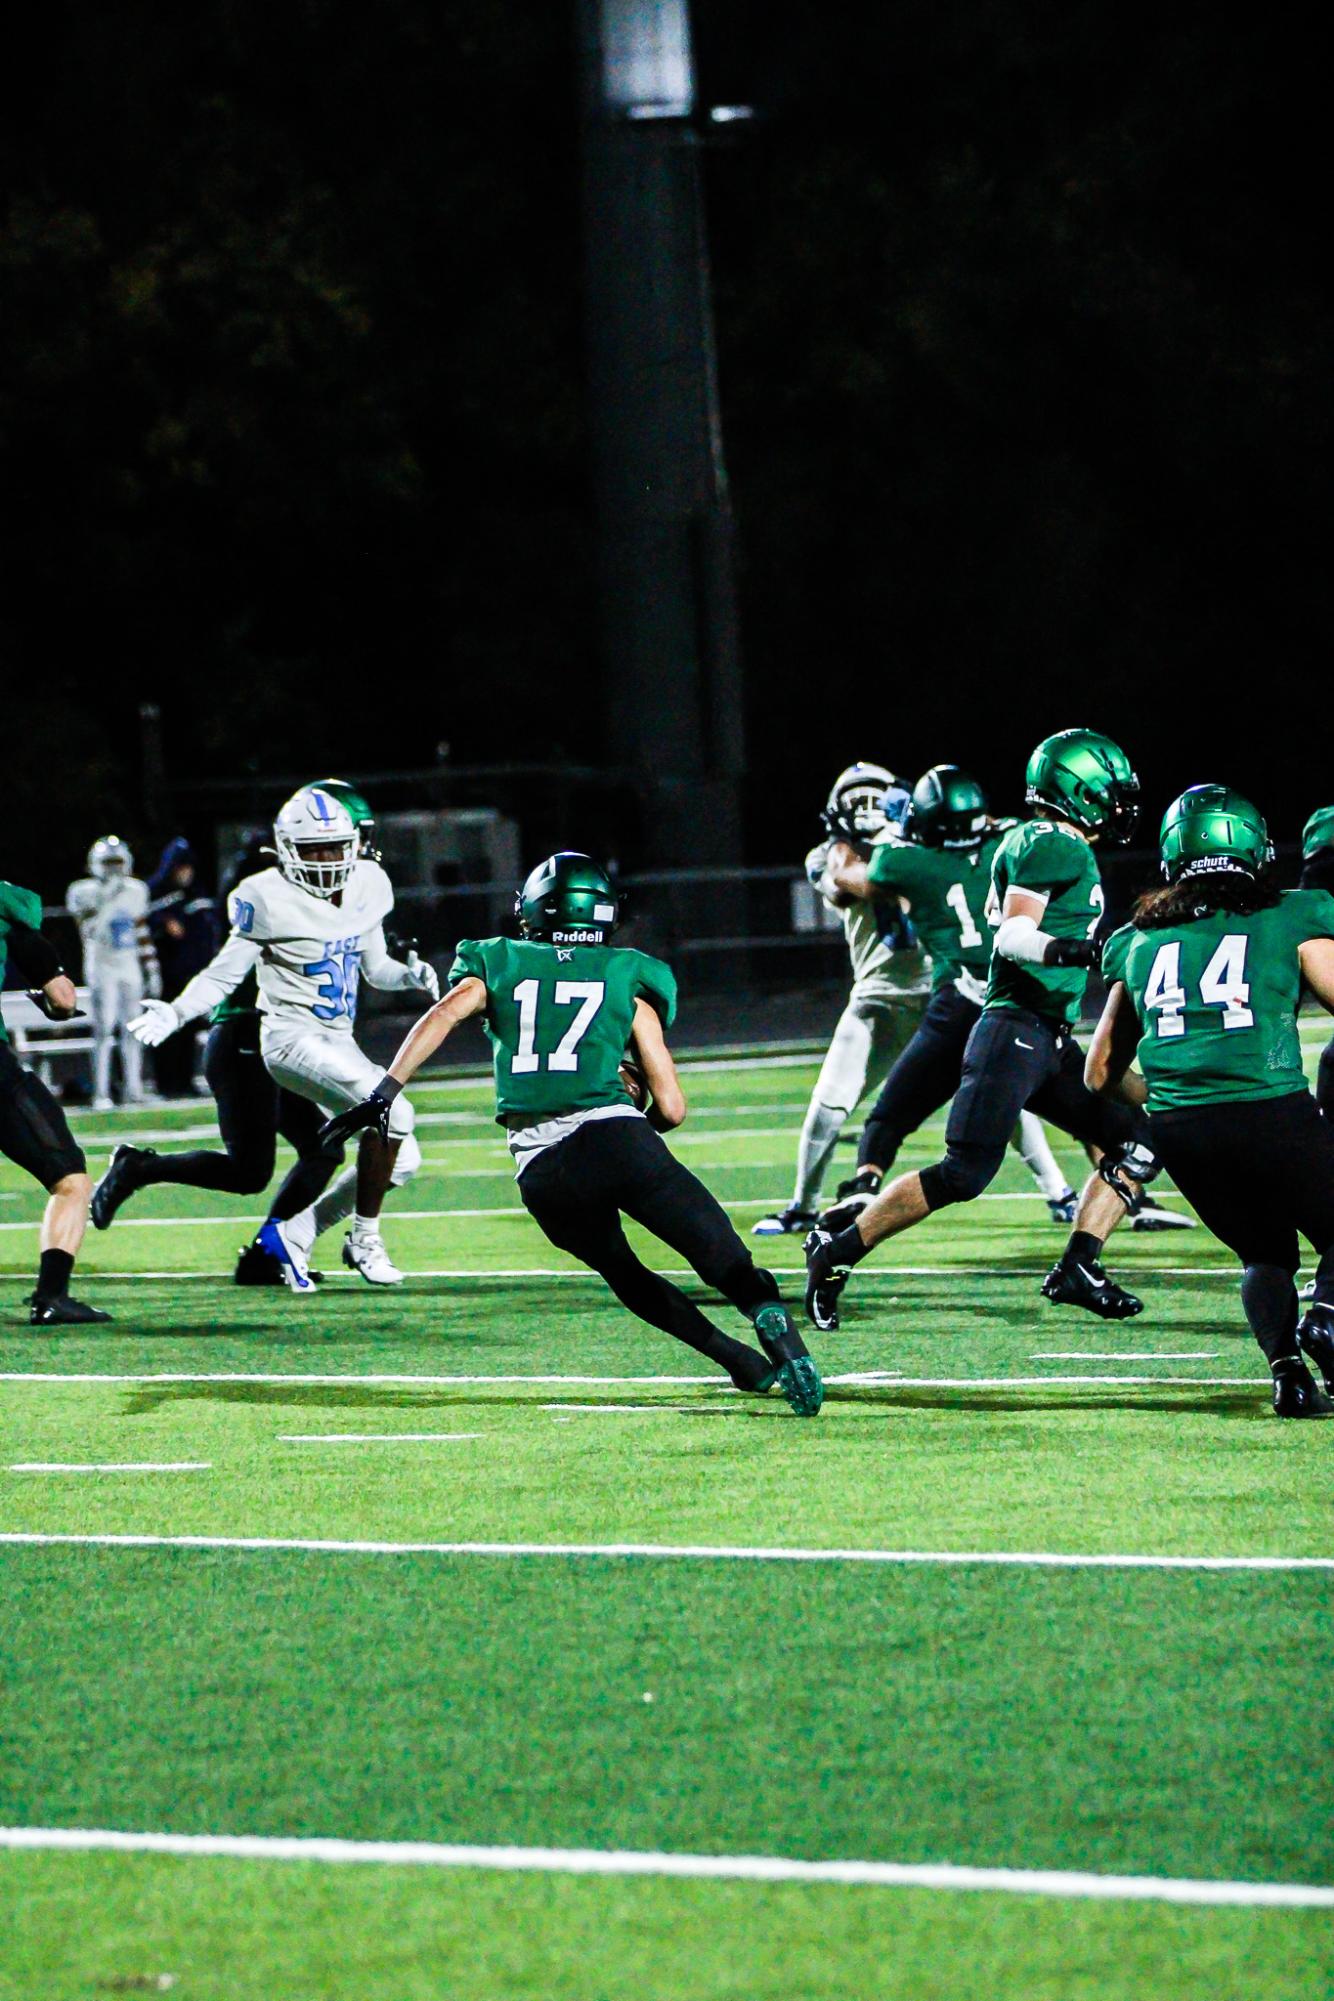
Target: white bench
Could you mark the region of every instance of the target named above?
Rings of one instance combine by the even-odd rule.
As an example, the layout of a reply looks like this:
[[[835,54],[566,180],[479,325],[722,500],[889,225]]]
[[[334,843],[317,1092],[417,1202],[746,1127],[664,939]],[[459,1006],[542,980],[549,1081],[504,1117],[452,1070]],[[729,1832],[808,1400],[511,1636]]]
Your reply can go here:
[[[17,1056],[32,1067],[48,1086],[52,1083],[52,1062],[57,1057],[92,1055],[94,1044],[88,987],[80,985],[76,990],[81,1014],[64,1021],[51,1021],[23,991],[5,991],[0,999],[4,1022]]]

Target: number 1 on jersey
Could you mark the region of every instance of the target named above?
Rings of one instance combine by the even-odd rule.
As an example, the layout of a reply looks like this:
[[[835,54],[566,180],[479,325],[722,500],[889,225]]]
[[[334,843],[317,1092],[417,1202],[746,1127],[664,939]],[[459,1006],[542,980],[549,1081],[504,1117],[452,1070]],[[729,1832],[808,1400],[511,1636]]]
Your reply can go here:
[[[548,1071],[572,1072],[578,1069],[578,1047],[602,1005],[605,994],[605,984],[601,982],[557,981],[554,990],[554,1003],[564,1008],[579,1003],[579,1010],[554,1050],[545,1059]],[[543,1060],[536,1047],[541,983],[535,977],[518,983],[512,992],[519,1016],[519,1045],[511,1061],[511,1074],[533,1073],[541,1069]]]
[[[955,882],[946,893],[946,901],[958,918],[960,930],[960,946],[966,950],[983,944],[982,934],[977,928],[968,904],[965,888],[963,882]]]

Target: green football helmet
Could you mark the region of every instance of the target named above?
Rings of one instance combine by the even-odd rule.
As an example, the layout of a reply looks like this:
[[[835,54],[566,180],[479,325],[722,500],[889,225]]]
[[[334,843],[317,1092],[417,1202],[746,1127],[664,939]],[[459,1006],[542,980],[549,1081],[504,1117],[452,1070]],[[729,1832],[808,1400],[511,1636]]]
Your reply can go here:
[[[336,778],[326,778],[310,782],[304,789],[309,790],[314,785],[337,800],[347,811],[358,833],[358,856],[376,862],[381,861],[381,851],[374,843],[375,817],[372,808],[360,790],[348,781]]]
[[[909,838],[925,846],[956,850],[972,849],[979,846],[989,826],[986,798],[979,783],[957,765],[945,763],[931,767],[914,785],[904,829]]]
[[[514,909],[523,938],[557,944],[604,944],[618,922],[618,900],[607,873],[585,853],[562,851],[552,855],[534,868],[516,895]]]
[[[1164,816],[1159,836],[1162,872],[1168,883],[1227,871],[1256,876],[1272,858],[1273,851],[1264,817],[1248,799],[1232,788],[1219,784],[1205,784],[1192,787],[1171,803]]]
[[[1041,741],[1030,756],[1026,773],[1026,802],[1116,846],[1125,845],[1132,836],[1139,814],[1139,781],[1123,750],[1104,733],[1086,729],[1067,729]]]
[[[1334,805],[1318,810],[1311,815],[1303,829],[1302,842],[1302,859],[1306,860],[1324,848],[1334,847]]]

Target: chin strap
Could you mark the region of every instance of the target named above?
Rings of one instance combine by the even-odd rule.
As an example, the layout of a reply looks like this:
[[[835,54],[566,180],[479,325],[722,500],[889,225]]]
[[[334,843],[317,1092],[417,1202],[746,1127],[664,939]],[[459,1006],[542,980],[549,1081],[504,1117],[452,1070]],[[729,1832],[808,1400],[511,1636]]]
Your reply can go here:
[[[1104,1154],[1098,1165],[1098,1176],[1117,1194],[1132,1219],[1142,1207],[1142,1190],[1161,1173],[1161,1164],[1147,1146],[1132,1140]]]

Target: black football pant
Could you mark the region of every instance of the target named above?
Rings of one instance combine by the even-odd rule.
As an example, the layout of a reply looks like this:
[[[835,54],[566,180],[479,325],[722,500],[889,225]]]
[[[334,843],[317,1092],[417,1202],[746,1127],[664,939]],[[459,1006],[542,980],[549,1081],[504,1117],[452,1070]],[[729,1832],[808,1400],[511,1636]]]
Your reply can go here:
[[[1277,1098],[1215,1105],[1149,1115],[1154,1149],[1203,1222],[1243,1263],[1242,1299],[1247,1321],[1270,1362],[1293,1356],[1299,1307],[1293,1278],[1300,1259],[1299,1232],[1317,1252],[1316,1302],[1334,1307],[1334,1126],[1305,1089]]]
[[[1078,1140],[1106,1151],[1136,1140],[1150,1146],[1148,1122],[1143,1113],[1089,1091],[1083,1080],[1084,1054],[1067,1029],[1058,1030],[1042,1017],[1028,1011],[984,1009],[968,1040],[960,1079],[946,1124],[946,1158],[921,1173],[923,1193],[930,1210],[978,1197],[998,1173],[1020,1111],[1029,1109]]]
[[[0,1151],[49,1191],[68,1176],[85,1172],[85,1155],[73,1137],[62,1108],[46,1085],[20,1063],[8,1041],[0,1039]]]
[[[1334,1040],[1330,1041],[1322,1053],[1319,1060],[1316,1099],[1321,1110],[1328,1119],[1334,1122]]]
[[[320,1153],[317,1135],[326,1115],[312,1102],[279,1087],[267,1071],[260,1052],[258,1016],[249,1013],[224,1020],[211,1030],[206,1047],[205,1075],[214,1098],[225,1152],[201,1150],[155,1156],[141,1175],[143,1185],[171,1182],[249,1197],[264,1191],[274,1171],[278,1134],[288,1141],[298,1158],[279,1188],[269,1213],[281,1221],[302,1211],[324,1191],[342,1157]]]
[[[769,1372],[769,1363],[752,1349],[719,1331],[677,1287],[642,1264],[625,1237],[621,1215],[631,1217],[681,1256],[703,1280],[748,1316],[780,1295],[772,1274],[758,1268],[716,1199],[669,1150],[659,1135],[640,1117],[620,1116],[587,1123],[524,1167],[517,1183],[523,1202],[550,1242],[599,1273],[630,1312],[720,1364],[739,1385],[752,1386]]]
[[[858,1149],[858,1167],[873,1163],[888,1172],[903,1142],[954,1096],[959,1086],[965,1049],[982,1009],[952,984],[934,991],[917,1030],[895,1061],[867,1121]]]

